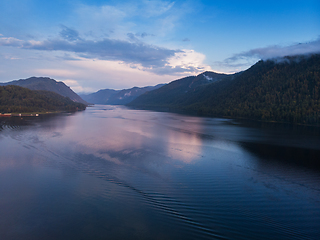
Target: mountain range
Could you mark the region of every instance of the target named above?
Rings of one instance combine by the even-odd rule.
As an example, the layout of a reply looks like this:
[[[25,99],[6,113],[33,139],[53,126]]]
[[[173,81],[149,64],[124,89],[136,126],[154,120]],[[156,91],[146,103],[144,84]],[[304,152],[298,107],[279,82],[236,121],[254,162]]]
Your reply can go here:
[[[147,99],[149,100],[148,104],[152,104],[152,102],[157,101],[157,97],[158,93],[160,97],[167,96],[166,101],[170,103],[172,99],[179,95],[193,90],[202,85],[204,85],[219,81],[228,75],[208,71],[195,76],[191,76],[187,77],[171,82],[168,84],[159,84],[155,86],[150,86],[139,88],[140,87],[135,87],[128,89],[119,90],[107,89],[103,89],[91,94],[80,94],[81,98],[90,103],[97,104],[124,105],[128,104],[138,97],[148,92],[152,92],[153,96],[152,99]]]
[[[182,78],[171,82],[165,85],[160,88],[145,93],[138,97],[134,100],[128,104],[129,106],[142,107],[168,107],[172,108],[175,106],[180,108],[181,98],[187,98],[191,96],[198,88],[210,86],[212,84],[217,83],[221,81],[227,77],[232,78],[238,74],[234,74],[230,75],[217,73],[213,72],[207,71],[196,76],[191,76]]]
[[[28,88],[32,90],[44,90],[51,91],[70,98],[73,102],[101,104],[124,105],[136,108],[155,109],[161,108],[171,111],[185,111],[207,116],[254,119],[258,120],[288,122],[307,124],[320,124],[320,53],[311,55],[296,56],[267,60],[261,60],[245,71],[232,74],[223,74],[207,71],[195,76],[184,77],[166,84],[162,84],[140,88],[136,87],[122,90],[104,89],[94,93],[79,96],[62,82],[58,82],[53,79],[41,77],[33,77],[0,84],[0,85],[15,85]]]
[[[203,84],[197,84],[196,79],[203,75],[207,80],[206,73],[201,74],[196,77],[188,77],[174,81],[156,90],[144,93],[127,105],[138,108],[165,108],[169,110],[184,110],[208,116],[254,119],[260,120],[271,121],[290,122],[308,124],[320,124],[320,54],[313,55],[288,57],[263,61],[261,60],[247,70],[242,72],[230,75],[220,75],[214,82]]]
[[[107,89],[103,89],[91,94],[84,94],[80,95],[84,100],[90,103],[97,104],[121,105],[124,105],[130,102],[139,96],[148,91],[151,91],[159,88],[165,85],[166,84],[159,84],[155,86],[150,86],[139,88],[140,87],[135,87],[128,89],[119,90]]]

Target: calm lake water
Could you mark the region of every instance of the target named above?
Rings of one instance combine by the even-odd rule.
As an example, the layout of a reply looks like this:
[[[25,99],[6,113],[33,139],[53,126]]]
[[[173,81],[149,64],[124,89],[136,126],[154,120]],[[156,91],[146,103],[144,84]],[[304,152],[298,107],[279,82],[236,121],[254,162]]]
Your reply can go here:
[[[98,105],[81,112],[34,118],[8,118],[0,120],[0,240],[23,239],[39,240],[60,239],[258,239],[320,239],[320,128],[299,126],[186,116],[172,113],[132,110],[123,107]]]

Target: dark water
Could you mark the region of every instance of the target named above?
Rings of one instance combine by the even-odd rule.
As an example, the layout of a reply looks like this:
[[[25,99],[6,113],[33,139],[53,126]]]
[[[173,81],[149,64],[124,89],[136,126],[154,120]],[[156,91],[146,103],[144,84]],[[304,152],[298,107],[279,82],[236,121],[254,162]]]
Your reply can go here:
[[[0,119],[0,240],[23,239],[233,239],[320,239],[320,128],[309,127],[193,117],[169,113],[133,110],[111,106],[96,106],[83,112],[40,118]]]

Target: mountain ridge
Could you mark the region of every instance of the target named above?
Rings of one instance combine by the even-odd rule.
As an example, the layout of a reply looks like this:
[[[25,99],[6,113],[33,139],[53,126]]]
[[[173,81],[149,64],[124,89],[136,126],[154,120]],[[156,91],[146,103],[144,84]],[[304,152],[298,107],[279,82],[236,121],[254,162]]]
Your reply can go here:
[[[130,102],[135,99],[135,98],[148,91],[151,91],[159,88],[165,85],[166,84],[158,84],[154,86],[139,87],[135,87],[127,89],[118,90],[110,89],[102,89],[94,93],[88,94],[81,94],[80,96],[86,101],[95,104],[101,104],[120,105],[124,105]]]
[[[27,88],[31,90],[42,90],[54,92],[61,95],[65,97],[69,97],[72,101],[82,103],[87,105],[88,103],[85,101],[78,95],[68,86],[64,83],[59,81],[57,81],[48,77],[29,77],[31,78],[9,81],[11,82],[0,83],[0,86],[14,85],[23,87]]]
[[[130,106],[134,106],[140,105],[146,107],[152,106],[159,107],[171,107],[179,105],[180,99],[190,95],[192,92],[196,91],[196,89],[210,85],[213,83],[221,82],[226,78],[230,78],[236,74],[221,74],[207,71],[196,76],[190,76],[178,79],[171,82],[162,87],[152,91],[145,93],[134,100],[127,105]]]

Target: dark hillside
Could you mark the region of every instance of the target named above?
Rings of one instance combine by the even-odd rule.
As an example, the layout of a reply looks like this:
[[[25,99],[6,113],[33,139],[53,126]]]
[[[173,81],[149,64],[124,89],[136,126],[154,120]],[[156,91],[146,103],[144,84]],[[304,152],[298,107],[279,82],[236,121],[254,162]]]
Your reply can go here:
[[[139,97],[130,104],[130,106],[139,107],[147,107],[149,108],[162,106],[174,110],[181,109],[198,113],[203,115],[225,117],[254,119],[259,120],[288,122],[308,124],[320,124],[320,54],[316,54],[309,56],[303,56],[287,57],[280,59],[260,61],[244,72],[224,77],[222,81],[218,81],[205,85],[201,85],[188,92],[188,94],[181,94],[186,91],[185,85],[179,85],[179,80],[171,82],[166,86]],[[188,80],[192,82],[191,76]]]
[[[173,81],[166,85],[158,89],[148,92],[145,93],[130,103],[129,105],[148,106],[156,106],[156,107],[165,105],[170,104],[174,104],[176,99],[181,95],[184,95],[189,89],[189,85],[191,84],[195,77],[193,76],[189,76],[191,77],[187,77],[177,80]]]
[[[108,89],[103,89],[96,92],[95,93],[87,94],[80,95],[86,102],[94,104],[107,104],[110,98],[118,92],[119,92],[118,90]]]
[[[86,109],[86,105],[79,103],[74,102],[67,97],[64,97],[58,94],[48,91],[41,91],[31,90],[18,86],[10,85],[8,86],[0,86],[0,113],[25,113],[36,112],[59,111],[73,111],[82,110]]]
[[[224,74],[220,74],[213,72],[208,71],[195,76],[191,76],[180,79],[173,81],[166,85],[156,90],[151,91],[144,94],[139,97],[128,104],[129,106],[152,107],[179,107],[184,100],[190,97],[193,92],[198,88],[202,86],[204,87],[208,86],[213,83],[224,79],[230,75]]]
[[[81,95],[82,98],[88,102],[95,104],[100,104],[119,105],[123,105],[128,103],[135,99],[139,96],[148,91],[151,91],[159,88],[165,85],[166,84],[159,84],[155,86],[137,87],[135,87],[128,89],[119,90],[107,89],[100,90],[94,93],[89,94]]]
[[[249,69],[241,74],[225,88],[221,91],[215,92],[212,89],[221,87],[212,85],[210,88],[204,89],[196,94],[197,101],[184,107],[188,109],[196,110],[200,113],[221,116],[246,118],[273,121],[278,121],[313,124],[320,123],[320,100],[319,96],[320,82],[320,55],[314,55],[309,57],[292,57],[283,59],[280,63],[271,60],[265,61],[260,61]],[[200,98],[200,96],[207,96]]]
[[[72,101],[79,102],[84,104],[88,103],[85,101],[72,90],[62,82],[59,82],[53,79],[51,79],[47,77],[32,77],[27,79],[22,79],[4,83],[0,83],[0,86],[14,85],[23,87],[27,88],[31,90],[44,90],[54,92],[59,94],[65,97],[69,97]]]

